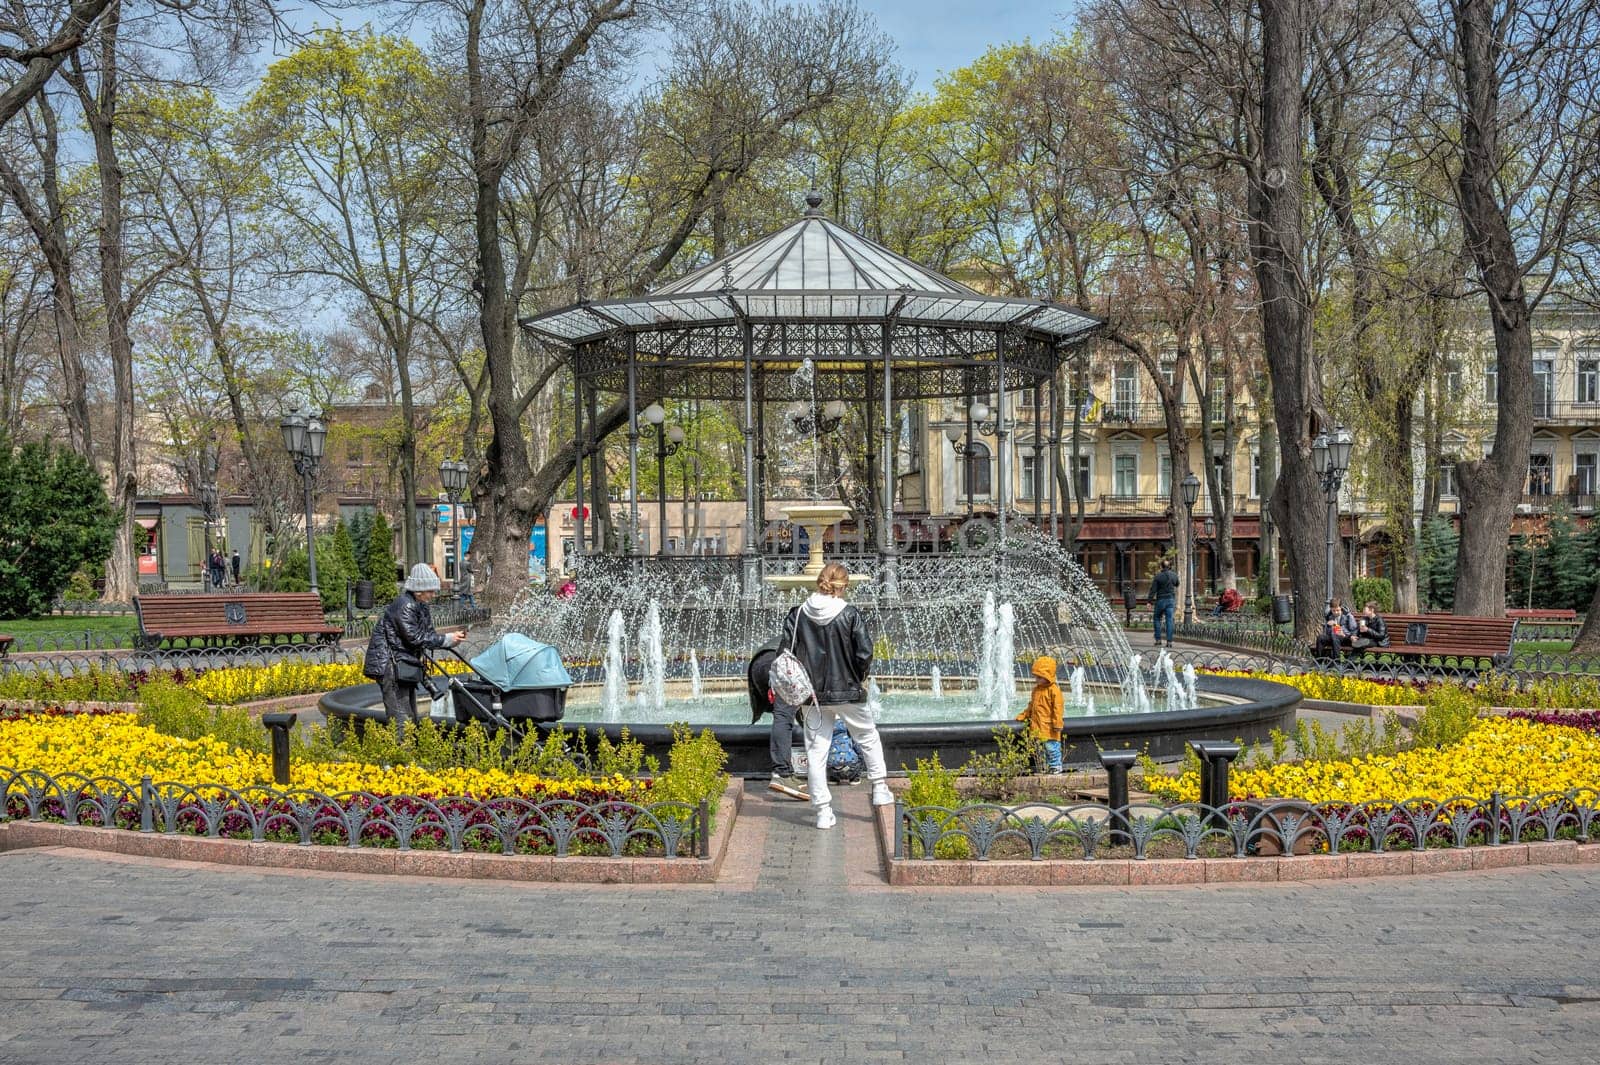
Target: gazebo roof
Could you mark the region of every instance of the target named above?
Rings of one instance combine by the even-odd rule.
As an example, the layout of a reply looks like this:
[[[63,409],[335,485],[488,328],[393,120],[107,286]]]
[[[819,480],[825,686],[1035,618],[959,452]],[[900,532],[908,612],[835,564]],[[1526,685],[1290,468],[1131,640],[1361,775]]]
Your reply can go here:
[[[820,195],[812,194],[803,218],[643,296],[578,303],[521,320],[525,327],[551,341],[574,346],[622,332],[661,332],[728,324],[743,319],[759,322],[858,323],[890,321],[978,331],[1015,327],[1058,345],[1087,337],[1102,321],[1082,311],[1049,301],[1000,297],[981,293],[896,253],[820,215]]]

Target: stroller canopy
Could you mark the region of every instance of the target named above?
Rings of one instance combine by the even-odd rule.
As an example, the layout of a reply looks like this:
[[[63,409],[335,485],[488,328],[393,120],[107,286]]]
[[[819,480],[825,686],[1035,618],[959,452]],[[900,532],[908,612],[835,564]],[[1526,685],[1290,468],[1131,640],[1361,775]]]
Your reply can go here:
[[[503,691],[530,689],[564,688],[573,683],[562,663],[557,649],[519,633],[508,633],[470,661],[473,669],[488,682]]]

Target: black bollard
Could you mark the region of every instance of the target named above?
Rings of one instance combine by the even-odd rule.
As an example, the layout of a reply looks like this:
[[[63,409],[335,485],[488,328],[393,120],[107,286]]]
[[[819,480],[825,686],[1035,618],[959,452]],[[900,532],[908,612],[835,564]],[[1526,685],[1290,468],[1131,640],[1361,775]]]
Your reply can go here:
[[[1200,778],[1198,796],[1198,803],[1209,806],[1212,793],[1211,784],[1212,769],[1208,753],[1208,747],[1215,741],[1203,740],[1190,740],[1189,745],[1198,758]]]
[[[1100,751],[1099,759],[1107,774],[1108,793],[1107,800],[1112,826],[1112,839],[1119,839],[1119,832],[1115,827],[1119,822],[1124,830],[1129,829],[1128,809],[1130,804],[1128,782],[1129,769],[1136,762],[1137,752],[1123,750],[1119,751]]]
[[[1211,794],[1208,804],[1220,810],[1229,804],[1229,774],[1231,762],[1237,757],[1241,750],[1240,745],[1235,743],[1209,743],[1207,747],[1211,770],[1210,776]]]
[[[263,714],[262,723],[269,731],[271,737],[273,772],[274,780],[277,785],[287,787],[291,784],[289,731],[297,722],[297,714],[289,712]]]

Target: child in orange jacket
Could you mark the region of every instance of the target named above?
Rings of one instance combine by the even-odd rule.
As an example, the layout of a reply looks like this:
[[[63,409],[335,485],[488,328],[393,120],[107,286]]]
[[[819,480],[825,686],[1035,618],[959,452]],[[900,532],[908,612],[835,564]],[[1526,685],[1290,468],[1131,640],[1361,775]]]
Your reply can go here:
[[[1055,774],[1063,772],[1063,761],[1061,743],[1064,704],[1062,693],[1056,681],[1056,661],[1050,656],[1041,656],[1034,661],[1030,672],[1037,680],[1027,707],[1015,720],[1026,720],[1032,734],[1041,741],[1045,751],[1049,772]]]

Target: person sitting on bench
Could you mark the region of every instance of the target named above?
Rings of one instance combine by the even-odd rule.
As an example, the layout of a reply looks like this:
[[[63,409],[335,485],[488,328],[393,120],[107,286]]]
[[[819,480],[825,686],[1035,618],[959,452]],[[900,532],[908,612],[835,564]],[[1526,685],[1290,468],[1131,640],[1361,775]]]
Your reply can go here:
[[[1235,589],[1226,589],[1219,597],[1214,608],[1211,612],[1211,617],[1218,617],[1224,614],[1237,612],[1243,605],[1243,596]]]
[[[1352,645],[1356,649],[1363,649],[1373,647],[1386,647],[1389,643],[1389,637],[1385,621],[1377,611],[1377,602],[1370,600],[1365,603],[1362,614],[1356,619],[1357,629]]]

